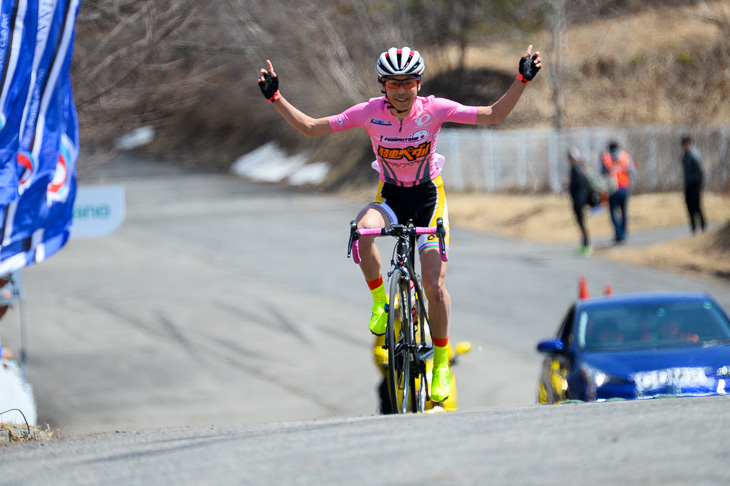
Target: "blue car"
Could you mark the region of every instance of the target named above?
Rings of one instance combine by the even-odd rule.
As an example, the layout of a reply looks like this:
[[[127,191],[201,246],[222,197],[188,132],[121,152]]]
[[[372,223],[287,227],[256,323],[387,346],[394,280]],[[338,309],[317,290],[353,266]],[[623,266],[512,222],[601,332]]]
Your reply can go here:
[[[548,404],[570,401],[602,401],[620,399],[646,399],[661,396],[692,396],[725,395],[730,388],[730,318],[727,311],[712,297],[704,293],[637,293],[578,300],[568,311],[555,338],[540,342],[536,349],[545,355],[538,387],[538,402]]]

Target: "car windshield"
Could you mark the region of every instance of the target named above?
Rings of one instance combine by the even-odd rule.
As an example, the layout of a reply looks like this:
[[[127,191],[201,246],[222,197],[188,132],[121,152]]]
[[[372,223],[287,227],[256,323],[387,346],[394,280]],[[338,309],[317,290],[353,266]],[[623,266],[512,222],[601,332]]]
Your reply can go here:
[[[588,351],[609,351],[692,346],[706,346],[730,341],[730,324],[724,315],[712,301],[694,300],[649,304],[645,303],[627,304],[589,308],[580,313],[576,333],[579,347]]]

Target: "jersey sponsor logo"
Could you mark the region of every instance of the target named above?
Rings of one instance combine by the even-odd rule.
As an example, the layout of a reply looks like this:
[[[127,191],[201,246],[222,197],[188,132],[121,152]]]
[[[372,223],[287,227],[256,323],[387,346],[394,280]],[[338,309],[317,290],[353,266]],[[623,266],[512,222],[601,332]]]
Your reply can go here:
[[[424,157],[429,154],[431,147],[431,141],[420,144],[416,147],[396,148],[391,148],[380,146],[378,146],[378,155],[384,159],[397,160],[405,158],[409,161],[413,161],[419,158]]]
[[[393,137],[381,135],[379,139],[380,142],[406,142],[410,143],[417,142],[421,142],[429,137],[429,131],[425,129],[417,131],[408,137]]]
[[[53,178],[47,189],[47,197],[49,206],[55,201],[62,203],[66,202],[69,195],[72,181],[70,170],[72,169],[72,161],[76,159],[76,151],[73,141],[65,134],[62,136],[56,168]]]
[[[384,120],[379,120],[374,118],[370,120],[371,125],[372,124],[384,126],[392,126],[392,122]]]
[[[34,180],[38,172],[38,163],[35,157],[32,153],[25,151],[19,151],[17,154],[17,164],[23,168],[18,182],[18,195],[22,195],[31,185]]]
[[[344,119],[340,116],[341,117],[337,117],[337,123],[341,126],[343,126],[344,122]]]
[[[422,140],[422,138],[417,136],[413,135],[409,137],[391,137],[380,135],[380,142],[418,142]]]
[[[418,126],[422,126],[429,123],[431,116],[430,114],[424,114],[416,119],[415,121]]]

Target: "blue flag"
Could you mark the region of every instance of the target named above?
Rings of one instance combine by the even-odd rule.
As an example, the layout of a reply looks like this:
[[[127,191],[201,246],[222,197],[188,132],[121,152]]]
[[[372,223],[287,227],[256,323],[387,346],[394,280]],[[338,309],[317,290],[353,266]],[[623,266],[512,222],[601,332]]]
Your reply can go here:
[[[2,82],[0,144],[0,194],[1,221],[0,242],[0,276],[41,261],[58,251],[68,240],[76,187],[75,179],[78,150],[78,125],[69,71],[72,57],[75,22],[81,0],[3,0],[0,21],[0,59],[2,63]]]
[[[0,208],[4,211],[8,203],[16,199],[18,182],[16,173],[18,142],[23,109],[29,88],[29,82],[33,58],[38,17],[37,2],[29,2],[25,0],[9,1],[3,0],[0,18],[0,62],[2,69],[0,76],[0,143]]]

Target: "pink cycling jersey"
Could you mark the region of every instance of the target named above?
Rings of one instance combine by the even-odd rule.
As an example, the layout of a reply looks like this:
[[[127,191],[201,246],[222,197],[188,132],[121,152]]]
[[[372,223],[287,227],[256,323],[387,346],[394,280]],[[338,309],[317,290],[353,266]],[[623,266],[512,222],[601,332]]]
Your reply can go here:
[[[334,132],[342,131],[356,127],[363,127],[369,134],[379,167],[380,179],[387,183],[409,187],[424,183],[437,177],[443,164],[439,164],[439,156],[435,151],[439,132],[444,121],[468,124],[476,124],[477,106],[465,106],[447,99],[430,97],[417,97],[411,110],[402,123],[390,110],[386,97],[374,98],[350,108],[340,114],[329,117],[329,122]]]

